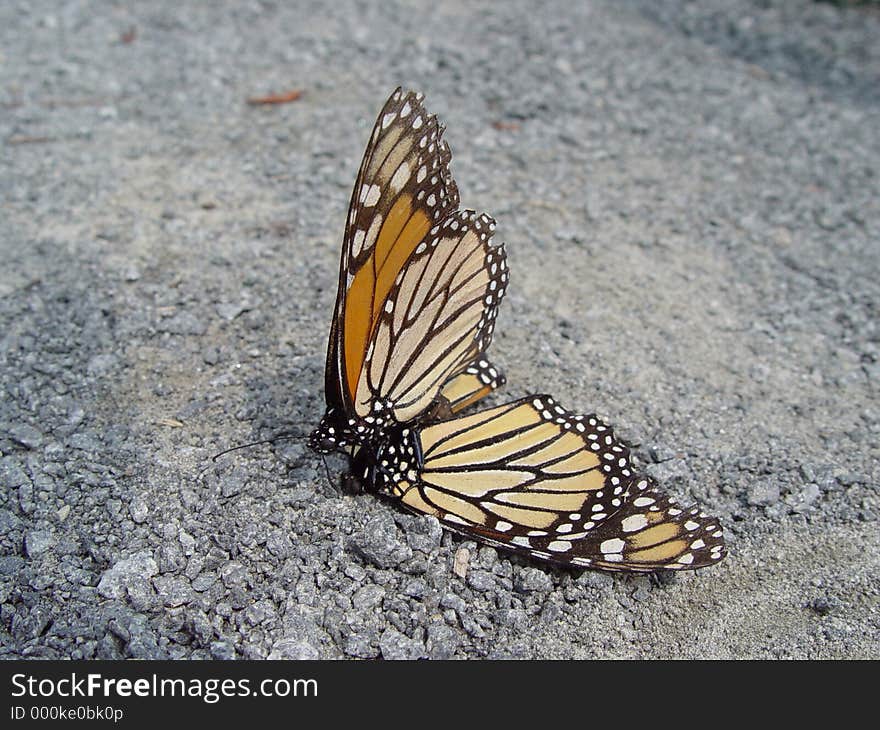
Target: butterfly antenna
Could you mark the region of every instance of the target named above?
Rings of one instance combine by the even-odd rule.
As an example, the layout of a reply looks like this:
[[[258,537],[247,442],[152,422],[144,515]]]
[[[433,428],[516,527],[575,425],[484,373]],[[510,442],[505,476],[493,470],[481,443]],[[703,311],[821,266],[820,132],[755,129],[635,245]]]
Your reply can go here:
[[[212,462],[216,462],[218,458],[231,452],[259,445],[272,443],[281,440],[300,437],[300,434],[296,433],[283,433],[274,437],[267,439],[235,446],[224,450],[216,454],[212,458]]]

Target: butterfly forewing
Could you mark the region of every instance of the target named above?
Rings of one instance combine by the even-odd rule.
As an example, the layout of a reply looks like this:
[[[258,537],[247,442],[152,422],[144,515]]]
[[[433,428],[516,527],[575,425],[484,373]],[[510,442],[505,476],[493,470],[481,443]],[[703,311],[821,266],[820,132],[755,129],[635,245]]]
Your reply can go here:
[[[633,480],[629,488],[629,497],[623,508],[619,511],[591,536],[590,552],[597,555],[589,565],[610,570],[651,571],[659,569],[699,568],[714,564],[726,554],[722,528],[718,520],[702,512],[697,507],[683,508],[672,498],[662,493],[649,477],[641,477]],[[575,558],[572,562],[576,564],[586,564]]]
[[[423,110],[422,95],[397,89],[389,98],[378,117],[353,190],[344,236],[337,301],[330,341],[326,374],[328,405],[340,403],[349,408],[353,402],[369,343],[391,287],[411,254],[435,224],[458,206],[458,191],[447,168],[451,155],[435,117]]]
[[[436,515],[448,527],[494,545],[553,562],[612,570],[645,571],[704,567],[724,557],[723,535],[717,520],[680,507],[659,492],[647,478],[634,476],[628,451],[596,416],[573,416],[548,396],[535,396],[471,415],[428,425],[415,434],[421,456],[420,469],[401,471],[388,491],[412,509]]]

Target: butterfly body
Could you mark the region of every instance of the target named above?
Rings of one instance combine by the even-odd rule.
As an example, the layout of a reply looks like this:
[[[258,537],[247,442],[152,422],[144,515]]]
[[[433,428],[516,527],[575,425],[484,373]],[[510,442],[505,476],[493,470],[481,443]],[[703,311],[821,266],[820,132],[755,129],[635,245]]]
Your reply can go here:
[[[308,443],[319,454],[337,450],[349,455],[352,473],[366,490],[391,499],[414,513],[434,515],[448,530],[543,561],[571,566],[638,572],[700,568],[715,563],[726,554],[719,521],[693,508],[681,508],[649,479],[636,473],[628,450],[598,416],[572,414],[549,395],[533,395],[472,413],[465,412],[505,383],[504,375],[486,356],[509,279],[504,248],[492,240],[496,222],[488,215],[458,209],[458,189],[448,169],[451,154],[435,117],[424,110],[421,94],[395,90],[376,121],[354,188],[343,241],[338,294],[330,334],[325,375],[326,412]]]
[[[423,464],[420,442],[418,436],[418,430],[410,427],[399,426],[385,434],[383,439],[357,449],[351,459],[351,471],[358,478],[365,490],[398,499],[417,478]]]
[[[385,414],[388,409],[382,408],[377,409],[375,414],[359,419],[350,418],[331,405],[327,410],[318,425],[310,435],[308,444],[315,452],[326,454],[336,451],[346,451],[374,443],[381,443],[385,438],[385,433],[388,428],[393,430],[396,425],[390,417]]]

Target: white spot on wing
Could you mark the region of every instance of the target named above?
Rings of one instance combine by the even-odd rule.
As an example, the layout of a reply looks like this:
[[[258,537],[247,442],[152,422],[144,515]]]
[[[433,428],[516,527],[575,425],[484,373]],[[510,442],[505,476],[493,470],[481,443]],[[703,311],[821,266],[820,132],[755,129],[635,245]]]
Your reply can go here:
[[[352,241],[352,253],[354,256],[358,256],[362,249],[366,233],[364,230],[357,230],[354,235]]]
[[[374,207],[380,198],[381,191],[378,185],[374,184],[369,187],[365,195],[362,191],[363,203],[364,207]]]
[[[637,515],[633,515],[622,520],[621,525],[623,532],[633,532],[642,529],[647,526],[648,522],[646,515],[642,514]]]
[[[613,538],[603,541],[600,545],[600,549],[603,554],[617,553],[621,553],[626,544],[621,538]]]
[[[404,160],[397,169],[390,182],[390,187],[394,193],[398,191],[406,184],[410,177],[410,171],[409,166]]]
[[[567,541],[560,540],[556,540],[549,543],[547,547],[549,551],[556,552],[566,552],[572,549],[572,543]]]

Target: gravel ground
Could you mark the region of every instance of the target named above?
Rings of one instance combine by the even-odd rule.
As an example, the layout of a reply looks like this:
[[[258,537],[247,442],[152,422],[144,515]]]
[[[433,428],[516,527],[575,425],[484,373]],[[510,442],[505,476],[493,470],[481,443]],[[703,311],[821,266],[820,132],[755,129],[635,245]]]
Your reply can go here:
[[[880,431],[880,201],[880,11],[795,0],[628,1],[487,4],[414,2],[29,2],[0,3],[0,252],[0,382],[0,651],[4,657],[85,658],[478,658],[867,658],[880,656],[878,446]],[[347,202],[369,129],[385,97],[398,84],[418,88],[446,124],[463,204],[495,215],[513,272],[493,351],[510,378],[504,398],[546,390],[571,409],[602,413],[633,448],[638,462],[679,498],[697,501],[726,525],[731,556],[716,568],[668,577],[631,577],[543,568],[444,533],[433,519],[408,516],[385,501],[341,489],[342,459],[323,465],[298,438],[209,460],[219,449],[286,430],[305,436],[322,413],[323,360]],[[281,106],[248,106],[248,97],[303,89],[301,100]],[[468,560],[464,579],[452,571],[455,555]]]

